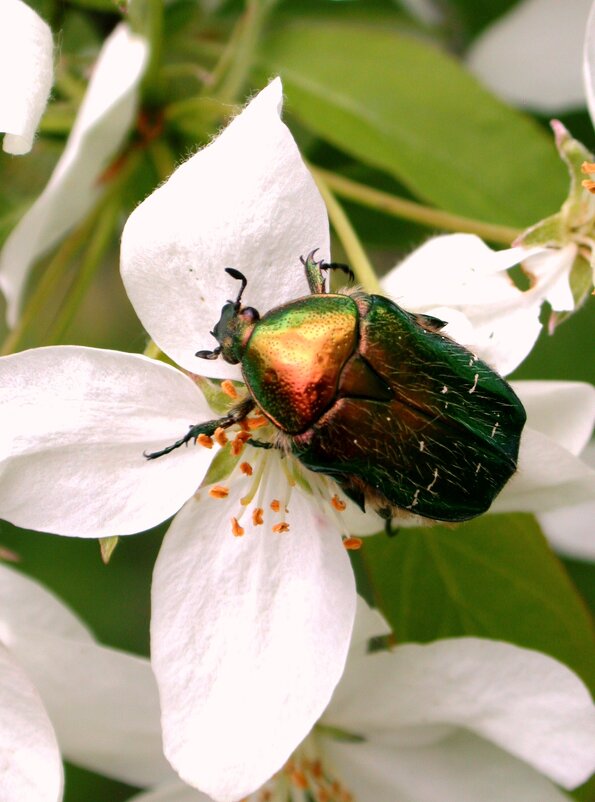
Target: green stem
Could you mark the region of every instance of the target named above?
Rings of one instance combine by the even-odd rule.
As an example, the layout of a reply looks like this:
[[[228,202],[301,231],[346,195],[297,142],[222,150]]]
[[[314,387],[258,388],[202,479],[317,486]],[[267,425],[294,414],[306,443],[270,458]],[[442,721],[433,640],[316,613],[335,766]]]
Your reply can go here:
[[[506,226],[486,223],[422,205],[364,185],[318,167],[311,167],[315,177],[323,180],[336,194],[365,206],[430,227],[450,231],[475,234],[491,242],[509,245],[521,234],[521,230]]]
[[[145,34],[149,42],[149,59],[143,80],[143,87],[147,90],[147,94],[150,100],[152,95],[158,95],[158,74],[161,63],[162,53],[163,31],[163,0],[147,0],[147,15],[145,27]]]
[[[320,170],[314,170],[313,175],[325,202],[331,223],[344,248],[351,267],[359,283],[369,292],[380,292],[380,286],[377,276],[364,250],[356,233],[343,209],[334,196],[327,185],[325,178]]]
[[[112,235],[119,215],[120,205],[118,198],[112,197],[110,202],[102,206],[93,229],[90,241],[79,269],[58,315],[47,333],[46,340],[47,344],[55,344],[60,342],[75,316],[101,262],[104,255],[112,242]]]
[[[79,249],[88,238],[95,221],[95,215],[90,215],[72,234],[65,239],[53,257],[49,262],[39,282],[27,302],[16,326],[9,332],[0,349],[0,355],[7,355],[17,350],[30,324],[40,315],[47,303],[48,298],[62,277],[71,260]]]
[[[231,38],[229,43],[213,73],[217,83],[222,75],[218,88],[209,92],[225,103],[235,103],[240,96],[253,62],[254,56],[268,12],[273,3],[269,0],[246,0],[246,10]]]

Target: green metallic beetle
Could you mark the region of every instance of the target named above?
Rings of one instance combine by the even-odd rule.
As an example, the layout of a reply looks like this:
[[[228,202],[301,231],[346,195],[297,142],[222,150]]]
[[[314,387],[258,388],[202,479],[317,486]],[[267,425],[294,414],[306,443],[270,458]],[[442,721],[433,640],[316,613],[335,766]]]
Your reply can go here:
[[[464,521],[485,512],[516,469],[520,437],[526,417],[522,404],[509,385],[480,359],[439,331],[446,324],[431,316],[409,313],[387,298],[353,289],[327,294],[324,285],[324,271],[346,266],[315,261],[313,252],[303,261],[311,294],[270,310],[261,318],[255,309],[240,304],[248,280],[238,271],[227,267],[227,272],[242,283],[237,299],[226,303],[212,333],[220,345],[212,351],[197,351],[198,357],[240,364],[249,395],[223,417],[193,426],[183,438],[165,449],[146,455],[150,460],[162,456],[195,438],[241,422],[256,406],[280,433],[275,444],[294,455],[306,468],[329,476],[365,511],[366,503],[387,519],[403,510],[440,521]]]

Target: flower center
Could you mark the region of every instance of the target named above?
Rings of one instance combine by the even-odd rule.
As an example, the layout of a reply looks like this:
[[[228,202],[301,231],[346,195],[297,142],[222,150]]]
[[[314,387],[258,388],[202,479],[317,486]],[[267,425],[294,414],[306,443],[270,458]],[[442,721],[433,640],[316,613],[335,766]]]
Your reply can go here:
[[[311,737],[306,739],[280,771],[275,775],[257,792],[250,797],[250,802],[354,802],[353,795],[333,774],[317,754],[316,745]]]
[[[328,477],[306,470],[296,458],[292,456],[274,428],[259,411],[229,429],[217,429],[212,437],[198,438],[197,444],[210,449],[216,444],[220,447],[205,482],[210,498],[228,500],[234,483],[239,481],[244,491],[230,515],[230,532],[236,537],[242,537],[246,531],[246,522],[250,522],[252,530],[260,527],[277,535],[291,531],[289,517],[290,503],[294,490],[305,493],[315,500],[325,517],[333,519],[342,534],[345,549],[357,549],[361,547],[362,540],[350,535],[342,514],[348,505],[339,495],[337,486]],[[225,480],[213,482],[213,473],[225,476]],[[226,467],[220,471],[215,469],[216,462],[226,463]]]

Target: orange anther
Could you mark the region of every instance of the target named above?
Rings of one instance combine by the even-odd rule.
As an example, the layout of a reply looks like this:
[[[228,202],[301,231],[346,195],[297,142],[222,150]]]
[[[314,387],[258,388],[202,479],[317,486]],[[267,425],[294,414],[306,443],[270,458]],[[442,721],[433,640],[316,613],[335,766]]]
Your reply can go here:
[[[280,522],[274,525],[273,524],[272,531],[275,533],[283,533],[289,530],[289,523],[285,522]]]
[[[279,512],[281,507],[280,501],[276,499],[273,499],[270,503],[270,509],[275,512]]]
[[[297,787],[301,789],[307,789],[309,784],[305,775],[302,771],[296,769],[291,772],[291,780],[293,784]]]
[[[586,179],[581,182],[582,186],[588,191],[592,193],[595,193],[595,181],[588,179]]]
[[[238,393],[234,385],[230,380],[226,379],[221,382],[221,390],[232,399],[238,399]]]
[[[343,546],[348,550],[359,550],[362,546],[363,542],[361,538],[356,537],[348,537],[343,540]]]
[[[342,500],[341,500],[336,493],[332,498],[331,501],[332,506],[338,511],[344,511],[346,507],[346,503]]]
[[[228,441],[227,435],[225,431],[222,427],[218,427],[215,431],[213,436],[215,440],[221,447],[225,446]]]
[[[209,449],[213,447],[213,439],[209,436],[203,433],[198,435],[197,441],[200,445]]]
[[[221,499],[226,498],[229,494],[229,490],[227,487],[220,485],[216,485],[212,487],[208,491],[210,496],[217,499]]]
[[[317,779],[321,778],[323,775],[322,765],[320,760],[315,760],[312,764],[311,769],[313,776]]]
[[[595,163],[591,162],[584,161],[581,166],[581,171],[586,174],[588,174],[595,173]]]
[[[254,430],[266,425],[268,422],[267,418],[263,416],[256,416],[258,417],[248,418],[246,420],[249,429]]]
[[[239,467],[240,467],[241,472],[250,477],[253,473],[253,469],[251,465],[247,462],[242,462]]]
[[[252,512],[252,521],[255,526],[262,525],[263,523],[263,509],[260,507],[255,507]]]
[[[244,529],[238,522],[237,518],[232,517],[231,521],[232,525],[232,532],[235,537],[241,537],[244,533]]]
[[[234,456],[239,456],[241,453],[247,440],[251,439],[250,438],[250,434],[246,431],[241,431],[236,434],[234,439],[231,444],[231,451]]]

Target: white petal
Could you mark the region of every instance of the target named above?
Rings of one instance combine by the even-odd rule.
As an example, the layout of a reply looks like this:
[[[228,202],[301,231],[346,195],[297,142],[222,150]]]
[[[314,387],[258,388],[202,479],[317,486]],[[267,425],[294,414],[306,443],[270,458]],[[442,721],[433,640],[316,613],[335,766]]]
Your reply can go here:
[[[130,798],[127,802],[211,802],[211,798],[199,791],[183,783],[179,779],[161,787],[145,792],[143,792]]]
[[[0,515],[17,525],[60,534],[91,537],[132,533],[146,529],[171,516],[197,488],[213,456],[207,449],[191,446],[150,462],[142,454],[166,446],[186,433],[190,424],[209,418],[209,410],[201,393],[188,377],[171,367],[139,355],[70,346],[35,349],[0,359]]]
[[[9,646],[22,630],[37,629],[41,632],[47,631],[65,637],[86,642],[92,641],[92,636],[87,628],[72,611],[56,596],[42,585],[16,570],[0,563],[0,640]]]
[[[570,284],[570,274],[577,252],[577,247],[575,243],[571,243],[559,249],[550,248],[529,257],[524,264],[525,271],[534,277],[533,293],[548,301],[553,309],[557,311],[568,311],[574,309],[575,304]]]
[[[583,461],[542,433],[525,426],[522,434],[517,471],[506,485],[491,507],[491,512],[509,512],[520,511],[540,513],[570,505],[578,504],[593,498],[595,493],[595,472]]]
[[[588,443],[595,423],[595,388],[587,383],[559,381],[518,381],[511,384],[526,408],[528,424],[531,428],[544,434],[575,455],[579,455]]]
[[[560,508],[537,516],[543,532],[556,551],[574,558],[585,560],[595,561],[595,540],[593,524],[595,520],[595,499],[582,504]],[[595,467],[595,440],[582,453],[581,457],[590,467]]]
[[[511,102],[546,112],[565,110],[581,107],[584,103],[581,75],[581,47],[591,0],[574,0],[569,4],[555,0],[524,0],[486,29],[473,45],[467,59],[470,69],[492,90]]]
[[[37,692],[30,680],[0,642],[0,726],[0,798],[5,802],[58,802],[62,796],[62,764],[54,732],[50,721]]]
[[[266,513],[264,526],[252,527],[249,505],[241,522],[246,531],[242,538],[232,537],[229,516],[240,514],[239,487],[225,500],[191,499],[175,519],[163,542],[153,577],[152,657],[161,697],[165,754],[183,779],[218,800],[236,800],[255,790],[283,765],[323,711],[343,670],[355,611],[355,587],[350,564],[338,534],[302,494],[294,489],[285,518],[291,530],[281,534],[272,533]],[[283,468],[279,465],[269,478],[274,485]]]
[[[38,124],[47,103],[53,80],[53,42],[50,28],[32,9],[20,0],[4,0],[0,5],[0,75],[4,76],[0,84],[0,131],[6,132],[3,143],[4,152],[20,155],[30,151]]]
[[[571,788],[586,780],[595,768],[595,708],[587,689],[579,678],[563,664],[543,654],[506,643],[475,638],[455,638],[424,645],[410,644],[399,646],[391,652],[379,652],[349,661],[343,678],[324,717],[325,722],[363,735],[373,742],[399,747],[431,744],[448,735],[450,727],[464,727],[525,761],[563,786]]]
[[[221,306],[238,295],[239,282],[223,272],[230,265],[244,273],[249,281],[242,301],[262,312],[285,301],[309,293],[300,257],[318,247],[319,257],[329,259],[329,234],[325,206],[312,178],[302,160],[290,132],[279,118],[282,101],[281,81],[277,78],[240,113],[216,140],[186,162],[130,216],[123,233],[121,257],[122,275],[129,296],[145,328],[160,348],[184,368],[212,376],[238,378],[240,370],[219,360],[205,364],[195,357],[195,351],[216,346],[210,331],[219,318]]]
[[[148,660],[101,646],[93,642],[82,642],[29,627],[22,630],[11,644],[11,650],[32,679],[48,711],[64,756],[71,761],[88,769],[140,786],[152,785],[172,777],[173,773],[162,752],[158,692]]]
[[[324,741],[324,765],[332,765],[339,780],[357,800],[379,802],[480,802],[567,802],[568,798],[544,777],[525,764],[492,745],[469,733],[460,732],[439,743],[417,748],[394,748],[371,743],[354,744]]]
[[[587,22],[583,54],[583,76],[585,92],[587,104],[593,125],[595,125],[595,4],[592,4]]]
[[[524,293],[515,286],[505,271],[527,257],[528,252],[520,248],[493,251],[475,235],[453,234],[438,237],[428,241],[388,273],[382,281],[383,289],[407,310],[430,314],[448,322],[444,332],[472,351],[502,374],[510,373],[529,353],[541,330],[539,315],[544,293]]]
[[[131,33],[127,25],[121,23],[106,41],[98,59],[86,94],[64,151],[45,189],[8,238],[0,255],[0,287],[7,297],[9,325],[14,325],[18,316],[23,290],[29,271],[36,259],[58,242],[63,235],[86,215],[100,194],[100,176],[120,146],[131,125],[137,104],[137,91],[147,58],[147,46],[143,39]]]

